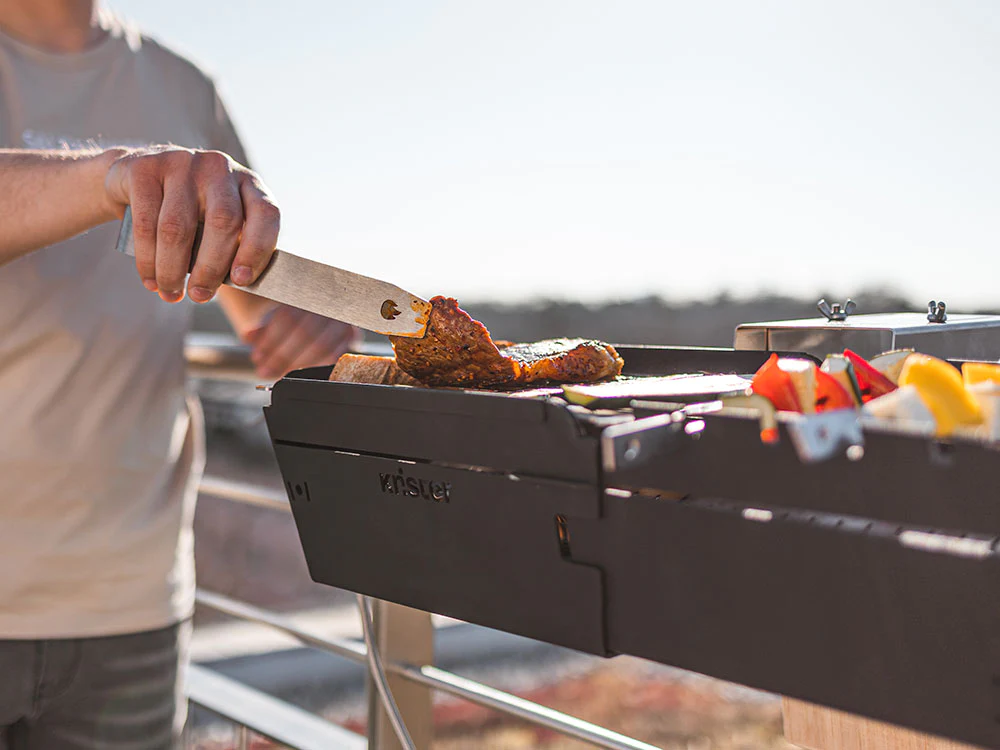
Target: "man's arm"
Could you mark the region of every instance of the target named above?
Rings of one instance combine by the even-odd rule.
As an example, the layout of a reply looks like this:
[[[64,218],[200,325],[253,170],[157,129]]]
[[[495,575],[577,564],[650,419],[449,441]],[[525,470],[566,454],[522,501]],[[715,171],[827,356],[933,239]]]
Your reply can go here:
[[[189,268],[188,294],[199,303],[211,299],[228,274],[237,284],[250,284],[266,266],[275,248],[281,216],[269,192],[256,175],[222,153],[174,148],[116,149],[80,153],[0,150],[0,215],[5,218],[0,240],[0,264],[122,216],[127,205],[132,207],[137,269],[145,287],[171,303],[183,298]],[[191,254],[199,221],[205,226],[195,265],[191,268]]]
[[[31,251],[71,237],[99,224],[114,220],[118,214],[118,207],[109,197],[105,188],[105,179],[112,163],[123,155],[124,151],[56,152],[0,150],[0,214],[3,218],[3,230],[0,234],[0,265]]]

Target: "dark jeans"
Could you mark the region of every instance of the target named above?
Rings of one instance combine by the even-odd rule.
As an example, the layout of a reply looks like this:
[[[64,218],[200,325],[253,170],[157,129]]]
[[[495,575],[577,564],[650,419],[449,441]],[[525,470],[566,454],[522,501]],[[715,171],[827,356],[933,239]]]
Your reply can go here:
[[[26,640],[0,640],[0,750],[168,750],[178,747],[187,707],[178,676],[190,633],[190,622],[159,630],[128,635],[74,639]]]

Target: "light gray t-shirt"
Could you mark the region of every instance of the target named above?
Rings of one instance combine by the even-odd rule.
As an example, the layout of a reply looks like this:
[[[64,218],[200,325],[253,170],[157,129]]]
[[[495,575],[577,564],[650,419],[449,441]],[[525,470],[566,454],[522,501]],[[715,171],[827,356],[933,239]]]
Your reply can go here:
[[[198,411],[187,406],[183,342],[190,315],[189,304],[169,305],[142,287],[131,259],[113,250],[118,224],[111,224],[0,267],[0,638],[82,637],[136,632],[165,626],[191,615],[194,593],[192,522],[197,483],[204,460]],[[189,62],[105,13],[101,19],[110,34],[97,46],[79,54],[51,55],[0,34],[0,145],[7,147],[57,148],[97,142],[101,145],[164,143],[224,150],[243,163],[247,159],[210,79]]]

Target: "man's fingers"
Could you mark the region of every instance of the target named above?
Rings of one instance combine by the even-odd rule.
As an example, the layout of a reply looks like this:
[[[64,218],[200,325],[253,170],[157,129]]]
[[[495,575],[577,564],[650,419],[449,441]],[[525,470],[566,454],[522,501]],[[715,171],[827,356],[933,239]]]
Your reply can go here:
[[[291,370],[334,363],[341,355],[349,350],[355,342],[356,331],[350,326],[332,321],[327,321],[323,331],[303,350],[296,355],[287,369]]]
[[[295,336],[302,313],[298,310],[282,306],[276,309],[269,322],[259,329],[253,347],[251,358],[260,374],[264,375],[270,365],[275,353],[287,338]]]
[[[185,277],[188,271],[199,218],[199,206],[198,197],[189,175],[182,171],[168,173],[164,183],[164,196],[157,227],[156,258],[156,278],[161,298],[169,302],[175,302],[183,298]]]
[[[357,345],[362,339],[360,330],[353,326],[335,321],[328,321],[328,329],[333,335],[333,344],[318,356],[328,360],[321,363],[318,358],[313,360],[316,365],[335,362],[339,357]]]
[[[202,238],[188,284],[188,295],[196,302],[206,302],[212,298],[230,271],[244,222],[244,213],[236,180],[233,176],[231,159],[216,151],[195,156],[195,187],[203,197],[205,207]]]
[[[122,155],[111,164],[104,182],[109,206],[120,214],[131,204],[137,268],[145,286],[170,302],[183,298],[185,278],[190,270],[189,294],[196,301],[210,300],[228,274],[237,285],[251,284],[267,266],[276,247],[280,225],[280,213],[271,194],[256,175],[220,152],[190,150],[164,146],[133,151],[121,150]],[[204,227],[196,262],[192,268],[191,256],[199,221]]]
[[[296,311],[292,314],[296,320],[293,329],[279,321],[271,333],[277,344],[265,350],[255,347],[254,358],[258,373],[263,377],[280,377],[291,370],[333,363],[358,340],[360,334],[354,327],[312,314]]]
[[[290,371],[306,349],[310,348],[311,344],[325,335],[325,320],[311,314],[303,313],[294,330],[289,333],[270,354],[268,358],[258,363],[258,367],[262,373],[269,377],[279,377]],[[325,345],[329,346],[331,342],[327,341]]]
[[[280,211],[266,187],[252,173],[244,172],[239,178],[239,187],[245,219],[242,235],[237,252],[230,271],[231,278],[237,285],[245,285],[253,282],[266,267],[276,247],[280,228]]]
[[[243,342],[255,346],[266,330],[270,322],[278,311],[282,309],[281,305],[276,305],[265,312],[257,323],[255,327],[249,330],[237,333]]]
[[[156,275],[156,255],[157,227],[163,199],[163,191],[159,180],[147,173],[137,173],[129,177],[129,192],[132,209],[133,237],[136,269],[146,289],[152,292],[159,291]]]
[[[258,372],[267,377],[279,377],[288,372],[297,353],[307,346],[315,334],[313,327],[307,316],[299,312],[294,325],[284,330],[277,340],[276,344],[262,357],[256,363]]]
[[[257,327],[246,331],[241,334],[238,333],[243,343],[251,345],[252,347],[256,345],[264,330],[262,326]]]

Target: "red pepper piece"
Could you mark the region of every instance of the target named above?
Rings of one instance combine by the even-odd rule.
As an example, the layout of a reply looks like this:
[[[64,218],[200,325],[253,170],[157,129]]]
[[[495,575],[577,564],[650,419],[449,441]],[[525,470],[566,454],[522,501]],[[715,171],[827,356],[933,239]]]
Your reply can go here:
[[[853,365],[863,404],[894,390],[898,387],[888,378],[872,366],[863,358],[849,349],[845,349],[843,354]]]
[[[820,369],[816,371],[816,411],[821,412],[847,408],[855,408],[856,404],[854,399],[835,377]]]
[[[756,372],[752,380],[750,388],[753,392],[769,399],[777,410],[801,412],[802,408],[790,376],[778,367],[778,354],[772,354],[765,364]]]

